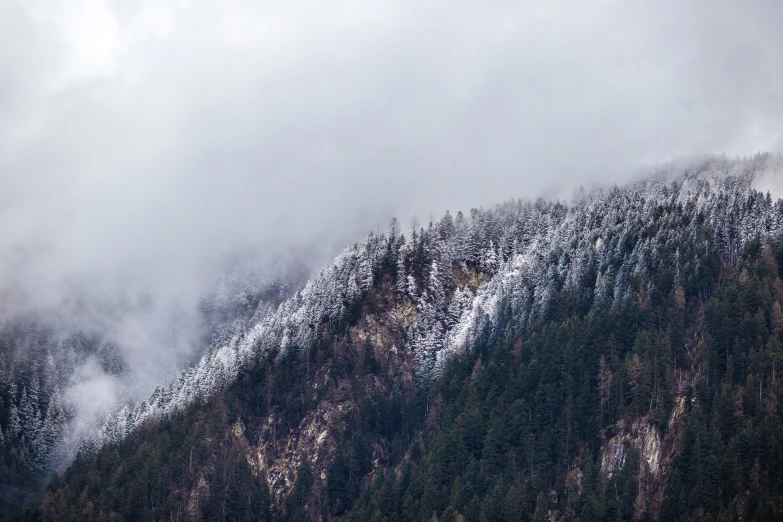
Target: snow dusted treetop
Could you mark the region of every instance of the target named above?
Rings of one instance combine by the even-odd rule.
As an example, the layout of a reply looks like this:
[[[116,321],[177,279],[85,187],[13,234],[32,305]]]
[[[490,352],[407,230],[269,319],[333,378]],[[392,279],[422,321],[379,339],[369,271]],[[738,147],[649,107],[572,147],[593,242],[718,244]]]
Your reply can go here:
[[[406,333],[406,348],[414,352],[421,380],[437,376],[448,357],[469,347],[482,330],[493,327],[502,308],[511,309],[517,328],[526,328],[545,317],[553,294],[564,289],[589,307],[619,304],[643,292],[670,292],[674,298],[675,288],[657,289],[650,285],[650,273],[673,265],[678,284],[693,294],[711,269],[705,262],[714,253],[731,257],[753,239],[767,241],[783,234],[783,201],[776,202],[751,188],[756,175],[767,167],[767,155],[745,160],[714,158],[689,168],[661,167],[653,176],[620,186],[583,193],[568,205],[540,199],[534,202],[512,201],[489,210],[473,209],[468,220],[459,212],[455,220],[448,214],[436,225],[414,232],[409,243],[393,228],[389,236],[371,233],[363,242],[340,252],[334,262],[270,314],[233,337],[213,345],[200,362],[167,387],[159,387],[148,400],[131,409],[127,407],[105,425],[93,443],[118,440],[148,418],[180,410],[192,401],[203,400],[232,383],[240,370],[266,354],[310,348],[324,322],[338,320],[374,285],[375,277],[383,267],[396,266],[398,299],[410,300],[419,314],[416,327]],[[457,267],[483,274],[484,283],[476,290],[455,285],[452,274]]]
[[[191,402],[205,399],[233,382],[240,370],[272,350],[286,351],[290,349],[303,349],[310,346],[315,338],[318,326],[325,321],[339,319],[346,307],[362,297],[362,288],[371,283],[372,271],[378,268],[386,242],[385,236],[371,234],[365,241],[342,251],[331,265],[323,270],[275,311],[244,331],[227,340],[211,346],[196,366],[187,370],[175,381],[166,387],[158,387],[149,399],[131,408],[124,408],[114,417],[108,420],[93,442],[98,444],[121,439],[146,419],[181,410]]]

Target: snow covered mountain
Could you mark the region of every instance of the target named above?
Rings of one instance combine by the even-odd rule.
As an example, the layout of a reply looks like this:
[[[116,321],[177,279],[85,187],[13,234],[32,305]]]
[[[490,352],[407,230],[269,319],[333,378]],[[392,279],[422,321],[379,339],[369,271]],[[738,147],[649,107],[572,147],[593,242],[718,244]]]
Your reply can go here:
[[[528,514],[574,519],[631,518],[670,519],[702,512],[767,517],[780,512],[775,503],[783,456],[776,441],[783,433],[777,410],[783,394],[775,372],[783,360],[783,201],[756,189],[759,180],[781,175],[780,156],[760,155],[749,159],[712,158],[687,165],[667,164],[628,184],[579,192],[571,201],[514,201],[444,217],[403,235],[394,220],[386,233],[370,233],[280,303],[246,301],[240,320],[223,322],[200,360],[147,399],[112,416],[83,446],[75,463],[50,486],[39,509],[42,516],[115,518],[376,520],[475,519],[521,520]],[[713,462],[701,453],[709,442],[723,460]],[[709,477],[719,477],[720,487],[703,487]],[[721,479],[729,468],[737,479]],[[234,316],[225,308],[215,316]]]
[[[783,202],[754,190],[754,181],[769,168],[771,156],[760,155],[751,159],[714,158],[684,169],[669,164],[645,178],[624,185],[584,192],[569,203],[539,199],[534,202],[511,201],[490,209],[472,209],[469,215],[447,215],[408,236],[401,235],[395,221],[386,235],[372,233],[362,241],[345,249],[335,260],[273,312],[261,315],[233,334],[216,338],[201,360],[171,384],[157,388],[149,399],[123,411],[108,421],[87,447],[118,441],[148,420],[180,411],[195,401],[204,401],[233,382],[240,371],[273,352],[279,359],[288,351],[305,354],[323,334],[323,329],[347,320],[383,268],[393,265],[399,315],[403,322],[405,349],[415,354],[417,379],[428,380],[439,375],[448,358],[467,349],[478,336],[495,325],[500,313],[512,314],[520,332],[548,316],[552,294],[565,290],[586,309],[617,306],[631,299],[657,301],[676,291],[694,295],[705,289],[720,267],[710,264],[711,254],[717,252],[731,265],[747,242],[778,237],[783,229]],[[651,284],[649,274],[663,270],[671,274],[670,286],[660,289]]]

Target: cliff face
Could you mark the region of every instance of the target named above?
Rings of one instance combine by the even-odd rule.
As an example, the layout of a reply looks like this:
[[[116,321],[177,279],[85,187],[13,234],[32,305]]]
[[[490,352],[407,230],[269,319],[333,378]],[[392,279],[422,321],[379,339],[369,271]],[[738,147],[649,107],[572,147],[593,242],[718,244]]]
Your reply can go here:
[[[198,365],[148,400],[109,422],[76,464],[49,489],[40,512],[46,516],[210,519],[372,519],[521,520],[528,516],[560,519],[659,518],[743,508],[749,513],[776,490],[775,469],[733,457],[753,488],[725,487],[718,498],[681,495],[681,491],[703,491],[692,481],[708,472],[696,466],[707,444],[744,451],[734,437],[743,432],[773,453],[771,434],[753,431],[777,418],[778,385],[775,371],[783,325],[783,285],[779,278],[783,205],[751,189],[755,165],[716,161],[697,172],[676,173],[585,196],[569,206],[557,202],[513,203],[443,219],[404,238],[395,227],[345,250],[338,259],[266,318],[211,349]]]

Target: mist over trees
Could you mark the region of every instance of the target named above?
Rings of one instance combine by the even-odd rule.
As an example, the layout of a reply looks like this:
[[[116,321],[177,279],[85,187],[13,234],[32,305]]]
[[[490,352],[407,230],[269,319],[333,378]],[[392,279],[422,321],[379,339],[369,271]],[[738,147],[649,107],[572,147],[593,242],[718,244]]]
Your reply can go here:
[[[769,164],[769,155],[743,160],[714,158],[684,170],[664,166],[654,175],[623,185],[584,193],[572,201],[517,201],[442,217],[403,236],[397,223],[350,247],[275,310],[244,323],[234,332],[216,339],[199,363],[145,401],[114,416],[81,452],[76,464],[47,492],[43,512],[83,514],[88,505],[76,500],[85,485],[95,491],[90,509],[127,517],[170,515],[229,517],[227,507],[282,518],[418,519],[539,519],[552,512],[588,520],[608,517],[670,519],[697,513],[739,513],[762,518],[778,512],[777,344],[782,330],[780,263],[783,259],[783,202],[752,188]],[[708,465],[704,443],[723,456]],[[130,456],[139,464],[124,465],[122,476],[112,473]],[[726,400],[726,419],[714,409]],[[150,483],[168,484],[141,494]]]
[[[289,296],[307,272],[305,266],[290,257],[288,266],[261,264],[252,267],[234,262],[212,289],[195,302],[184,299],[179,305],[192,305],[193,312],[180,312],[185,319],[168,316],[168,330],[155,332],[155,324],[130,305],[90,310],[88,314],[66,307],[59,311],[11,314],[8,308],[0,327],[0,515],[23,503],[32,494],[37,494],[54,474],[62,471],[70,464],[85,440],[92,436],[110,414],[148,394],[154,388],[138,377],[151,364],[166,366],[145,377],[164,379],[193,364],[210,344],[230,337],[243,328],[243,324],[263,317]],[[147,346],[129,346],[129,337],[114,330],[112,321],[141,317],[132,323]],[[169,335],[175,329],[185,329],[181,336],[186,342]],[[172,354],[153,353],[162,346]],[[147,305],[155,313],[162,313],[161,307]],[[157,297],[149,296],[149,303]]]

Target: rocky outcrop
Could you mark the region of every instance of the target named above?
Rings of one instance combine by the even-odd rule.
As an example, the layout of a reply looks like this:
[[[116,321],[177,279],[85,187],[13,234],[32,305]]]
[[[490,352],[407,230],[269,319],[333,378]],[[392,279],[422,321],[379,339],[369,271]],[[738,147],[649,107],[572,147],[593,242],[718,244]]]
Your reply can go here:
[[[641,418],[628,425],[624,421],[620,421],[618,433],[606,442],[601,451],[601,469],[608,479],[624,467],[629,447],[634,447],[640,455],[640,459],[644,473],[657,477],[661,472],[661,437],[657,429],[651,424],[647,418]]]

